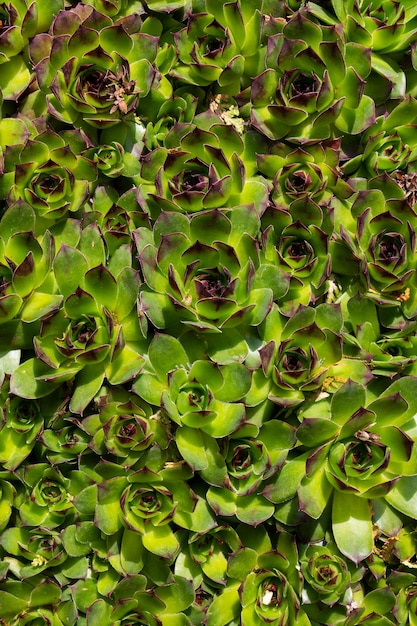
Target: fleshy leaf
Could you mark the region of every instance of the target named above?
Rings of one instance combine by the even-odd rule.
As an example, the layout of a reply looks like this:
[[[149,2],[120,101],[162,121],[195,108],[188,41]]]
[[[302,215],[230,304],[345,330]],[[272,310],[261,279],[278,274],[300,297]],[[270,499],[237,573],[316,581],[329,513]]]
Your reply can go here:
[[[334,537],[339,550],[346,556],[357,564],[369,556],[372,552],[373,544],[372,523],[371,518],[370,505],[367,499],[356,496],[347,492],[340,492],[335,490],[333,495],[332,516],[332,524]]]

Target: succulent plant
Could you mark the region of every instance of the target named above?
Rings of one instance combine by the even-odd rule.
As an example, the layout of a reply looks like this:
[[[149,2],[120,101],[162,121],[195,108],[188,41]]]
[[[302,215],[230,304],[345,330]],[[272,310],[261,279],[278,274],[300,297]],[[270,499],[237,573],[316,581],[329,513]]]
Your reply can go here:
[[[413,164],[416,158],[416,148],[412,132],[414,117],[416,113],[416,100],[410,96],[406,99],[402,100],[385,116],[380,115],[370,129],[366,130],[361,138],[360,147],[354,147],[348,140],[344,147],[347,159],[343,166],[343,170],[347,175],[364,176],[371,176],[385,172],[394,173],[398,170],[402,171],[413,170]]]
[[[169,212],[178,211],[192,213],[199,211],[255,204],[258,212],[262,213],[268,202],[268,187],[263,178],[256,174],[256,163],[255,156],[256,142],[252,145],[249,138],[246,146],[233,125],[224,123],[213,113],[207,112],[194,118],[194,124],[181,123],[175,124],[163,138],[164,146],[160,146],[145,155],[143,159],[140,175],[135,178],[147,209],[153,218],[157,218],[162,209]],[[243,167],[241,156],[246,155],[246,167]]]
[[[137,394],[150,404],[162,408],[173,423],[182,427],[189,434],[184,434],[184,446],[186,446],[188,436],[194,436],[188,431],[195,429],[216,438],[227,436],[236,430],[245,421],[245,406],[242,401],[250,387],[251,379],[249,370],[241,363],[233,363],[219,365],[207,360],[196,360],[190,369],[188,365],[189,358],[184,348],[178,340],[168,335],[157,334],[150,343],[147,363],[134,383],[133,387]],[[234,388],[232,393],[229,388],[232,380]]]
[[[413,260],[415,241],[414,229],[415,211],[404,198],[404,192],[396,182],[385,174],[370,179],[368,189],[359,190],[351,207],[352,216],[356,219],[356,233],[349,229],[340,228],[340,233],[334,236],[334,244],[338,254],[332,255],[333,260],[337,259],[336,271],[343,275],[344,271],[339,262],[344,263],[348,258],[354,268],[356,266],[364,284],[362,288],[382,306],[392,307],[401,302],[406,316],[413,317],[415,312],[414,293],[414,276],[415,270]]]
[[[86,137],[77,130],[71,130],[59,135],[51,130],[46,130],[32,138],[27,140],[20,151],[17,160],[15,154],[17,146],[13,147],[10,155],[5,154],[5,182],[10,180],[10,185],[7,200],[10,204],[19,200],[26,202],[36,211],[37,215],[50,219],[55,219],[65,216],[68,211],[75,212],[80,209],[94,187],[97,175],[95,166],[90,160],[81,154],[87,147]]]
[[[257,561],[258,569],[250,573],[243,582],[239,590],[239,594],[242,605],[241,622],[255,623],[262,620],[272,624],[290,624],[296,622],[307,626],[311,623],[301,605],[299,595],[300,590],[298,577],[292,569],[297,561],[297,555],[290,539],[280,534],[277,550],[260,554]]]
[[[295,496],[300,504],[298,509],[316,520],[322,515],[328,503],[332,500],[332,520],[334,537],[339,550],[357,564],[371,553],[373,543],[371,513],[368,502],[374,502],[383,509],[388,506],[406,514],[403,491],[411,488],[413,481],[414,446],[410,434],[414,426],[412,393],[416,383],[415,377],[405,377],[379,391],[379,397],[369,403],[363,386],[350,380],[343,384],[336,392],[316,403],[300,415],[301,423],[297,431],[297,438],[304,447],[303,453],[290,453],[281,471],[263,491],[265,496],[275,502],[283,503]],[[295,523],[294,514],[284,505],[276,509],[277,518],[286,523]]]
[[[250,78],[259,66],[265,53],[265,46],[261,46],[261,13],[254,5],[249,12],[244,2],[235,1],[220,5],[209,0],[206,4],[207,12],[192,13],[188,15],[186,25],[172,35],[179,60],[170,72],[174,77],[188,83],[203,86],[215,85],[216,90],[236,95],[249,82]]]
[[[94,223],[85,228],[80,240],[80,249],[63,244],[58,251],[54,260],[54,277],[66,295],[63,306],[42,320],[40,333],[34,340],[36,357],[26,360],[13,372],[12,388],[18,395],[28,398],[39,398],[50,394],[63,383],[77,377],[78,393],[73,393],[70,409],[81,414],[90,401],[100,389],[105,377],[115,385],[133,378],[143,365],[143,358],[137,348],[137,339],[141,333],[135,309],[138,282],[135,271],[127,265],[117,272],[117,280],[105,266],[105,249],[99,228]],[[72,275],[67,272],[69,262],[75,270]]]
[[[258,245],[251,232],[256,231],[259,218],[252,206],[244,205],[235,208],[227,215],[216,209],[199,213],[189,217],[170,212],[163,212],[155,225],[155,240],[149,240],[149,230],[138,229],[134,234],[145,285],[140,294],[140,300],[143,311],[156,328],[161,329],[181,322],[196,329],[214,332],[225,326],[233,327],[241,324],[258,325],[265,317],[271,306],[273,298],[285,293],[288,286],[288,275],[270,263],[259,264]],[[212,240],[213,227],[217,231],[218,240]]]
[[[46,93],[47,112],[61,121],[78,127],[84,124],[99,128],[103,128],[117,124],[127,115],[136,111],[139,98],[147,95],[153,85],[157,85],[157,70],[153,64],[157,50],[157,38],[140,32],[141,19],[139,15],[132,14],[133,20],[127,17],[118,24],[114,24],[111,18],[94,10],[92,6],[77,4],[73,9],[61,11],[56,15],[49,34],[40,34],[33,39],[30,45],[30,54],[40,89]]]
[[[111,454],[118,459],[122,459],[125,467],[133,466],[140,458],[143,452],[157,443],[161,448],[166,448],[170,440],[169,428],[164,424],[162,417],[157,413],[151,414],[149,406],[136,397],[128,396],[123,389],[114,387],[108,395],[100,396],[100,414],[93,414],[85,417],[80,425],[83,430],[92,437],[90,447],[98,454]]]
[[[239,94],[238,100],[242,115],[248,115],[252,125],[269,139],[287,139],[301,143],[339,137],[344,133],[356,135],[370,126],[375,121],[375,106],[371,97],[363,94],[363,86],[371,69],[370,48],[344,40],[344,32],[337,26],[330,27],[315,23],[300,10],[282,26],[281,32],[269,37],[266,58],[266,69],[253,79],[251,86]]]
[[[413,0],[233,1],[193,0],[52,0],[0,2],[0,445],[0,625],[131,626],[294,626],[416,626],[417,406],[416,142],[417,9]]]
[[[1,99],[15,101],[22,95],[29,85],[31,80],[31,68],[27,61],[27,48],[29,40],[37,34],[49,28],[55,13],[64,8],[64,0],[53,0],[49,2],[30,3],[25,0],[16,0],[15,2],[3,2],[0,9],[0,63],[2,67],[2,76],[0,80]]]

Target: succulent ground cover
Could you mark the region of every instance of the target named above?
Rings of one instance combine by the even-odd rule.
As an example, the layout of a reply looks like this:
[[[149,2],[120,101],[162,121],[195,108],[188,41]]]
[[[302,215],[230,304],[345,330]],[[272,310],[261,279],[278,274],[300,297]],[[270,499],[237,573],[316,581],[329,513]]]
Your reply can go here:
[[[400,626],[417,626],[417,6],[413,0],[329,0],[322,2],[251,0],[90,0],[16,0],[0,4],[0,557],[0,625],[63,626]]]

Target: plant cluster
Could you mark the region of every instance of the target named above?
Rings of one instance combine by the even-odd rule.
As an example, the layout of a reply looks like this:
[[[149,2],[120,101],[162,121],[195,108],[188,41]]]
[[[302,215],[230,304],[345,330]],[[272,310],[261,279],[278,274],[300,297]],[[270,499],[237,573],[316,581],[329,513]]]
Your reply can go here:
[[[319,3],[294,0],[90,0],[16,0],[0,3],[0,492],[0,624],[15,626],[264,626],[417,626],[417,164],[417,5],[412,0],[329,0]]]

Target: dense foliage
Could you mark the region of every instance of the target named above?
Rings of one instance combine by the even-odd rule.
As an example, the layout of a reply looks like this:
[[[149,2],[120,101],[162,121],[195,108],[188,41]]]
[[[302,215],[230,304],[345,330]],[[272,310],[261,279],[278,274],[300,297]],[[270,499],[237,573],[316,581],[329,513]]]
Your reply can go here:
[[[411,0],[329,0],[318,3],[293,0],[90,0],[14,0],[0,4],[0,202],[0,492],[0,624],[15,626],[263,626],[417,626],[417,243],[417,4]]]

